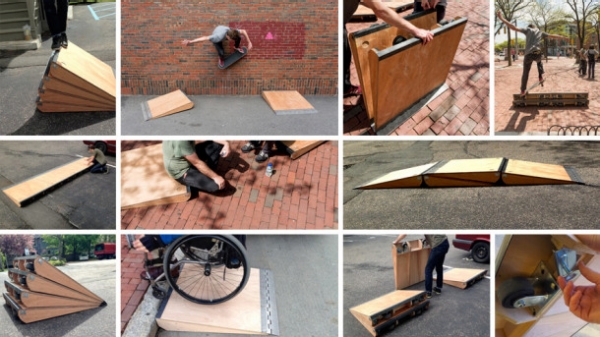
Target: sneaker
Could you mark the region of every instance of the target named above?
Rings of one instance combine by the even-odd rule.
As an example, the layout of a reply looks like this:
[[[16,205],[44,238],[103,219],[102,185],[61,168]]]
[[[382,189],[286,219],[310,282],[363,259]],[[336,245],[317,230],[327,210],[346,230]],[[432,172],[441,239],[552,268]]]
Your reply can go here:
[[[66,34],[67,33],[62,33],[60,37],[61,38],[60,43],[60,44],[62,48],[67,48],[68,46],[68,40]]]
[[[255,157],[256,162],[261,163],[269,159],[269,154],[263,150],[262,149],[256,158]]]
[[[426,292],[426,296],[428,299],[432,298],[432,292]]]
[[[521,91],[520,97],[521,95],[522,97],[526,95],[526,92],[525,91]]]
[[[108,174],[109,172],[109,167],[107,166],[106,165],[105,170],[103,173],[104,174]]]
[[[252,151],[256,148],[255,147],[251,142],[249,142],[242,146],[241,150],[243,153],[247,153]]]
[[[61,35],[57,35],[52,37],[52,42],[51,49],[54,50],[59,50],[61,46]]]
[[[433,292],[434,292],[439,295],[442,293],[442,289],[437,287],[433,287]]]
[[[219,64],[218,62],[220,68],[224,67],[224,60],[221,58],[219,58]]]
[[[244,52],[243,48],[234,48],[236,51],[242,54],[244,53]]]
[[[358,96],[362,94],[362,90],[360,86],[354,86],[352,85],[349,90],[344,93],[344,97],[357,96]]]

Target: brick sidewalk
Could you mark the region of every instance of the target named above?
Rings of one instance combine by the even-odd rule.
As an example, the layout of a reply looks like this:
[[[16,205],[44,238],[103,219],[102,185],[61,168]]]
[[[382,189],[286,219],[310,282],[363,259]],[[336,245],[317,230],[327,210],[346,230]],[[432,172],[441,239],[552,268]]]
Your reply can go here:
[[[273,152],[269,162],[273,163],[275,174],[270,178],[265,176],[265,169],[268,162],[260,164],[254,161],[256,153],[243,154],[240,149],[246,142],[233,140],[230,144],[233,153],[219,164],[217,172],[225,177],[231,186],[231,193],[221,193],[213,195],[201,192],[187,202],[143,208],[125,210],[121,212],[122,220],[121,225],[122,229],[316,229],[337,229],[338,145],[336,141],[326,142],[296,160],[291,160],[287,153]],[[157,142],[142,142],[122,141],[122,151],[150,145]]]
[[[141,302],[145,293],[149,286],[149,282],[141,279],[139,275],[144,269],[144,253],[134,250],[130,250],[127,246],[127,241],[124,235],[121,235],[121,241],[122,245],[121,250],[121,332],[123,332],[136,309]]]
[[[543,87],[539,86],[533,89],[532,93],[551,92],[589,92],[589,107],[512,107],[513,95],[520,92],[523,56],[510,67],[507,66],[507,61],[495,62],[495,134],[511,134],[518,133],[546,135],[549,127],[553,125],[566,126],[582,126],[587,125],[600,126],[600,75],[596,74],[596,81],[591,81],[578,75],[578,68],[574,59],[564,58],[557,59],[553,58],[543,62],[546,79]],[[537,68],[534,63],[530,72],[528,86],[532,85],[538,76]]]
[[[390,134],[393,135],[489,135],[489,14],[489,2],[484,0],[475,0],[467,2],[452,2],[448,5],[445,18],[449,19],[459,16],[466,16],[468,21],[447,79],[448,90],[424,107]],[[344,135],[374,134],[366,112],[361,106],[354,107],[361,102],[360,98],[344,98]],[[350,33],[371,26],[373,22],[368,23],[348,23],[347,28]],[[360,83],[353,64],[351,70],[351,82],[356,85]],[[413,12],[410,10],[400,15],[406,15]]]

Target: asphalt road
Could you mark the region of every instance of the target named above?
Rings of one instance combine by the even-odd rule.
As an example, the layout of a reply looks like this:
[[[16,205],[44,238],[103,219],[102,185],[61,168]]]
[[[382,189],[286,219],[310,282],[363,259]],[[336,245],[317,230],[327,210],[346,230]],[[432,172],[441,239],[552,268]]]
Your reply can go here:
[[[0,52],[0,124],[0,135],[116,135],[115,112],[44,113],[36,111],[37,90],[51,54],[51,39],[47,38],[42,44],[40,49],[34,51]],[[115,41],[116,27],[115,16],[104,17],[96,21],[88,8],[104,4],[102,3],[73,6],[73,20],[68,21],[67,35],[69,40],[112,67],[114,73],[116,65],[116,54]]]
[[[30,203],[20,208],[3,193],[0,193],[0,229],[115,229],[116,187],[115,157],[107,156],[109,168],[109,174],[94,174],[87,172],[61,185]],[[86,157],[90,156],[86,145],[81,141],[64,141],[60,142],[38,141],[1,141],[0,146],[0,189],[4,188],[78,159],[82,156]]]
[[[416,142],[400,141],[359,142],[345,141],[344,146],[344,229],[469,229],[591,229],[597,222],[596,210],[600,208],[600,159],[599,155],[600,142],[562,141],[475,141],[470,142],[444,141],[420,141]],[[479,158],[501,157],[574,167],[586,185],[561,185],[437,188],[421,188],[374,190],[352,190],[357,186],[389,172],[425,164],[441,160]]]
[[[3,303],[0,313],[0,322],[2,322],[1,335],[5,337],[32,336],[61,336],[66,337],[70,336],[77,337],[86,336],[115,337],[116,311],[116,292],[115,288],[116,274],[116,260],[105,260],[101,261],[91,261],[70,263],[66,266],[58,268],[72,278],[106,301],[106,306],[42,321],[26,324],[22,323],[18,318],[13,315],[11,309]],[[3,285],[5,280],[9,281],[7,271],[0,272],[0,281]]]
[[[350,313],[349,309],[391,292],[395,290],[391,248],[395,235],[345,235],[343,247],[344,264],[343,269],[344,282],[343,287],[343,312],[344,336],[353,337],[366,337],[371,336],[367,329]],[[419,316],[406,320],[393,330],[382,335],[386,337],[421,336],[457,336],[474,337],[490,335],[490,280],[485,278],[465,290],[445,285],[441,295],[434,294],[430,301],[429,309]],[[443,265],[458,268],[489,269],[489,264],[474,263],[468,252],[455,249],[452,244]],[[407,290],[424,290],[424,282],[410,286]],[[405,240],[412,240],[424,237],[419,235],[410,235]],[[453,236],[448,236],[451,242]]]

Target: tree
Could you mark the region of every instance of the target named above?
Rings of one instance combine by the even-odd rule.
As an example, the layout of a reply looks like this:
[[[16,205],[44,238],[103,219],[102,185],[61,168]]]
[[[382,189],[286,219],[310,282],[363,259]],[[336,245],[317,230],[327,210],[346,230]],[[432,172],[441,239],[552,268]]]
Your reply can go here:
[[[591,16],[591,22],[595,32],[597,41],[596,42],[596,46],[599,47],[600,45],[600,6],[596,6],[596,8],[593,12]]]
[[[19,256],[23,256],[25,249],[31,249],[33,245],[33,235],[22,235],[0,235],[0,249],[8,256],[14,257]]]
[[[579,46],[583,47],[584,45],[588,20],[593,13],[597,10],[598,6],[596,0],[566,0],[567,5],[569,6],[573,13],[569,15],[575,22],[577,29],[577,34],[579,41]]]
[[[528,13],[530,21],[544,32],[550,32],[550,29],[554,29],[561,24],[565,22],[564,18],[566,15],[561,9],[556,7],[553,1],[549,0],[536,0],[532,4]],[[546,62],[548,59],[548,39],[545,39],[544,53],[546,56]],[[560,30],[557,34],[562,34]]]
[[[528,6],[529,2],[522,0],[495,0],[496,9],[500,11],[504,17],[509,23],[518,18],[517,13],[518,12]],[[512,65],[511,52],[511,43],[508,43],[507,48],[508,61],[508,65],[511,66]],[[498,28],[495,34],[496,36],[504,24],[501,21]],[[511,32],[507,27],[508,41],[511,41]],[[497,26],[499,21],[495,15],[495,22]]]
[[[102,235],[60,235],[43,235],[42,238],[49,248],[58,249],[59,260],[68,257],[70,258],[67,260],[76,260],[81,253],[89,254],[93,247],[100,237]]]
[[[56,234],[54,235],[42,235],[42,240],[47,244],[47,248],[52,249],[56,249],[57,251],[57,257],[62,260],[64,257],[65,242],[64,239],[65,235]]]

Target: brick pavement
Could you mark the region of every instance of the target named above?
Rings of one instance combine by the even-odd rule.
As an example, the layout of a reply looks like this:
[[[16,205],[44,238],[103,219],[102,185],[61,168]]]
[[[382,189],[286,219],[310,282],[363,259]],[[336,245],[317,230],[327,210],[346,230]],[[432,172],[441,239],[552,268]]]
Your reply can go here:
[[[337,195],[338,183],[338,145],[336,141],[326,142],[298,159],[292,161],[286,153],[273,152],[270,161],[273,165],[275,172],[271,178],[265,176],[266,162],[259,164],[254,160],[256,153],[243,154],[240,149],[245,144],[244,140],[230,142],[233,154],[220,162],[216,172],[225,177],[231,186],[227,191],[212,195],[202,192],[186,202],[143,208],[125,210],[121,211],[121,229],[325,229],[336,229],[338,225],[337,221],[338,199]],[[153,144],[157,142],[144,142],[122,141],[122,151]]]
[[[541,134],[546,135],[549,127],[554,125],[567,126],[582,126],[587,125],[600,126],[600,83],[598,74],[595,81],[591,81],[579,76],[578,69],[574,59],[564,58],[550,58],[548,62],[543,62],[546,78],[544,87],[539,86],[533,89],[532,93],[549,92],[589,92],[589,107],[512,107],[513,95],[520,92],[523,56],[510,67],[507,66],[508,61],[495,61],[495,134]],[[530,72],[528,86],[530,86],[537,81],[538,75],[537,68],[534,63]]]
[[[489,82],[490,78],[489,69],[489,2],[485,0],[475,0],[466,2],[450,2],[446,14],[447,19],[462,15],[469,18],[447,79],[448,90],[424,107],[390,134],[393,135],[489,135]],[[361,102],[360,98],[353,97],[344,99],[344,135],[374,134],[366,112],[362,107],[356,108]],[[371,26],[373,22],[368,23],[347,23],[348,32],[352,32]],[[353,64],[351,70],[351,80],[353,84],[358,85],[359,81]],[[407,14],[413,11],[409,10]]]
[[[122,242],[121,252],[121,332],[123,332],[136,309],[141,302],[149,286],[149,282],[141,279],[139,275],[144,269],[144,253],[128,249],[125,235],[121,235],[121,244]]]

